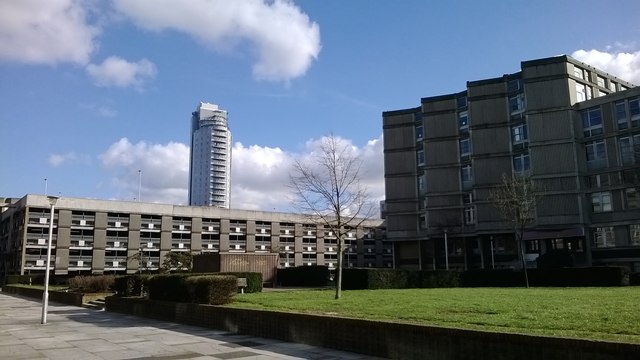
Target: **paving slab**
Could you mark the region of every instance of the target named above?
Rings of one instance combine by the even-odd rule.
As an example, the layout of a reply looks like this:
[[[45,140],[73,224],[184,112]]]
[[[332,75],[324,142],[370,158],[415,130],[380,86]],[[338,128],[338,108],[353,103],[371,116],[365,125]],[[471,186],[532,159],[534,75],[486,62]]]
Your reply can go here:
[[[118,360],[122,359],[141,360],[204,360],[227,359],[293,360],[298,359],[341,360],[374,359],[368,356],[318,347],[230,333],[218,330],[160,321],[88,308],[71,306],[50,302],[47,325],[40,324],[42,304],[40,300],[0,293],[0,360],[8,359],[51,360]]]

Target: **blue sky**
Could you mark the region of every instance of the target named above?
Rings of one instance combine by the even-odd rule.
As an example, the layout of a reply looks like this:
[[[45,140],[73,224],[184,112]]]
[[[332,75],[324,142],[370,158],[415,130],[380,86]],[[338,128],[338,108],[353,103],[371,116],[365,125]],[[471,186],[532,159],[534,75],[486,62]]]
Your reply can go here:
[[[141,201],[186,203],[187,194],[190,115],[200,101],[212,102],[227,110],[234,141],[232,180],[232,208],[287,210],[286,186],[291,162],[313,150],[320,138],[332,132],[354,146],[365,162],[365,179],[375,199],[384,198],[381,112],[418,106],[420,98],[464,90],[466,81],[496,77],[519,71],[520,61],[567,54],[640,85],[640,1],[622,0],[613,3],[593,0],[487,1],[360,0],[286,1],[142,0],[138,1],[10,0],[0,2],[0,118],[2,141],[0,157],[0,196],[13,197],[45,192],[45,177],[48,193],[64,196],[132,200],[138,193],[138,169],[142,170]]]

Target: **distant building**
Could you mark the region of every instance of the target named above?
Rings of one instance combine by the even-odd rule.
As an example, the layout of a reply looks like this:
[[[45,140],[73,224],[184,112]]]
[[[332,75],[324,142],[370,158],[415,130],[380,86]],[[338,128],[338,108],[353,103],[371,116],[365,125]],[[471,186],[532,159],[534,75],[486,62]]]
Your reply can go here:
[[[112,201],[64,197],[57,200],[54,213],[53,247],[51,265],[57,275],[117,273],[134,273],[140,270],[157,270],[168,252],[190,252],[194,254],[216,253],[221,254],[278,254],[279,267],[325,265],[331,268],[337,265],[337,240],[334,234],[323,226],[310,223],[308,217],[297,214],[227,209],[203,206],[197,207],[122,201]],[[43,274],[45,270],[50,212],[50,203],[45,195],[27,195],[20,199],[0,199],[2,204],[0,216],[0,279],[9,274]],[[344,252],[344,267],[393,267],[393,254],[391,245],[385,242],[382,220],[369,220],[361,227],[348,230]],[[131,256],[140,254],[142,265]]]
[[[469,82],[465,90],[458,93],[422,98],[419,107],[383,113],[387,240],[394,242],[397,268],[443,269],[448,262],[451,268],[518,268],[518,255],[512,226],[501,218],[489,199],[490,191],[500,184],[502,174],[533,177],[546,191],[537,207],[535,223],[524,234],[527,266],[535,267],[538,256],[554,251],[562,251],[574,258],[575,265],[619,265],[640,272],[640,196],[634,179],[640,172],[640,141],[640,88],[568,56],[559,56],[522,62],[520,72],[496,78]]]
[[[189,188],[189,204],[195,206],[209,206],[225,208],[230,208],[231,157],[232,145],[232,139],[228,124],[227,112],[221,109],[217,105],[201,102],[192,114],[191,127],[190,167]]]

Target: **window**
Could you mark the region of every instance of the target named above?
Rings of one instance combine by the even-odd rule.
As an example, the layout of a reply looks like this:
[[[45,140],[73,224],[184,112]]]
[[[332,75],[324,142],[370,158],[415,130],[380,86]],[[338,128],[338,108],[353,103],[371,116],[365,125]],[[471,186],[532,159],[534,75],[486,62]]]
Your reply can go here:
[[[467,225],[475,224],[476,222],[476,211],[475,207],[471,206],[472,207],[465,207],[464,212],[464,216],[466,226]]]
[[[589,177],[588,178],[589,184],[588,184],[590,188],[599,188],[607,186],[610,184],[609,178],[609,174],[600,174],[596,175],[593,175]]]
[[[610,192],[597,192],[591,194],[592,210],[593,213],[596,213],[612,211],[611,196]]]
[[[634,224],[630,225],[630,245],[635,246],[640,246],[640,224]]]
[[[624,137],[618,139],[618,145],[620,153],[620,161],[622,165],[631,164],[633,163],[633,147],[632,142],[630,137]]]
[[[620,130],[628,128],[628,122],[626,110],[626,105],[625,101],[620,101],[615,103],[616,121],[617,119],[618,129],[621,129]]]
[[[469,156],[471,152],[470,143],[470,139],[466,138],[467,139],[462,139],[459,141],[460,151],[460,156]]]
[[[599,107],[595,107],[590,109],[586,110],[581,113],[583,128],[585,137],[588,137],[603,134],[602,123],[602,119],[601,112]]]
[[[464,111],[465,112],[460,112],[458,115],[458,124],[460,129],[464,129],[468,128],[469,124],[468,123],[468,112]]]
[[[512,138],[512,142],[515,144],[524,142],[528,140],[528,131],[527,126],[526,124],[522,124],[520,125],[516,125],[511,128]]]
[[[614,92],[616,91],[616,86],[617,84],[615,82],[611,81],[609,83],[609,89]]]
[[[419,150],[417,153],[417,162],[418,166],[423,166],[425,163],[425,157],[424,150]]]
[[[599,87],[604,88],[606,87],[605,80],[606,79],[601,76],[597,75],[597,83]]]
[[[599,227],[594,229],[594,247],[598,248],[615,247],[615,235],[612,227]]]
[[[514,92],[519,90],[522,89],[522,80],[520,79],[513,79],[508,82],[508,91],[510,92]]]
[[[473,194],[471,193],[464,193],[462,196],[462,203],[465,204],[471,204],[473,201]]]
[[[578,83],[576,83],[577,102],[580,102],[591,99],[593,96],[593,94],[591,86],[588,86],[584,84]]]
[[[584,79],[584,71],[583,69],[578,67],[574,65],[574,76],[580,79]]]
[[[640,208],[640,193],[634,188],[629,188],[625,190],[625,194],[626,204],[627,209],[636,209]]]
[[[639,126],[640,124],[640,98],[634,98],[636,99],[631,99],[627,102],[629,102],[629,114],[632,122],[632,126]]]
[[[513,158],[513,164],[514,172],[519,173],[521,173],[529,170],[530,168],[529,154],[525,153],[523,154],[515,155]]]
[[[462,165],[461,173],[462,181],[464,182],[468,182],[472,181],[473,177],[472,173],[472,169],[471,165],[464,165],[463,167]]]
[[[605,145],[604,140],[599,140],[601,141],[596,141],[585,144],[587,159],[587,161],[592,161],[603,160],[606,158]]]
[[[418,189],[421,193],[424,192],[425,188],[425,180],[424,176],[419,176],[418,179]]]
[[[519,94],[517,95],[509,98],[510,111],[512,115],[524,111],[525,107],[525,101],[524,94]]]
[[[423,139],[423,126],[417,126],[416,129],[416,138],[419,140]]]
[[[456,103],[458,108],[466,107],[468,105],[467,101],[467,97],[465,96],[461,96],[456,99]]]

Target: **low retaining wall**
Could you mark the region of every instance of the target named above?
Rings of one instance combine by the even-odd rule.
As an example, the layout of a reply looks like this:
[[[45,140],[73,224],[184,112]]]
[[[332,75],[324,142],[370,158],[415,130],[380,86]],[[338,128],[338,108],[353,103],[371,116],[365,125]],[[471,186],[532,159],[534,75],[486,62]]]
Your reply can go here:
[[[49,301],[76,306],[80,306],[85,303],[107,297],[113,293],[91,293],[87,294],[71,292],[53,291],[49,291]],[[19,295],[27,297],[42,299],[44,290],[43,289],[29,288],[17,286],[6,285],[2,287],[2,292]]]
[[[140,298],[125,298],[112,296],[106,298],[106,310],[175,322],[206,327],[238,333],[330,348],[376,356],[397,359],[474,359],[478,358],[501,359],[542,359],[549,360],[600,359],[604,360],[637,359],[640,352],[640,345],[620,343],[521,335],[446,328],[303,314],[229,308],[217,306],[145,300]]]

